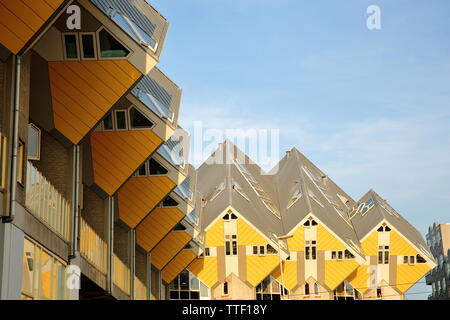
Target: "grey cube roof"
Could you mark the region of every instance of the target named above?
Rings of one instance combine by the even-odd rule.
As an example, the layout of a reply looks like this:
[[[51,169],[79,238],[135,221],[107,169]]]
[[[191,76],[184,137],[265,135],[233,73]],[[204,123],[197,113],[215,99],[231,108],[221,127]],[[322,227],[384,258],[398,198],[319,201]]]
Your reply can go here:
[[[273,234],[280,236],[290,233],[306,218],[312,214],[337,235],[343,241],[362,255],[359,240],[376,227],[384,218],[403,235],[415,243],[418,249],[428,249],[420,233],[398,214],[394,216],[379,206],[364,215],[354,215],[351,219],[349,213],[353,207],[363,201],[367,201],[369,196],[376,199],[377,195],[371,190],[357,203],[324,173],[295,148],[290,151],[268,175],[260,167],[234,145],[227,140],[199,167],[197,180],[198,184],[197,190],[205,201],[201,214],[201,229],[208,227],[228,206],[232,206],[251,223],[269,238],[273,239]],[[271,212],[241,171],[240,166],[244,166],[251,176],[258,184],[257,188],[262,188],[279,211],[280,217]]]

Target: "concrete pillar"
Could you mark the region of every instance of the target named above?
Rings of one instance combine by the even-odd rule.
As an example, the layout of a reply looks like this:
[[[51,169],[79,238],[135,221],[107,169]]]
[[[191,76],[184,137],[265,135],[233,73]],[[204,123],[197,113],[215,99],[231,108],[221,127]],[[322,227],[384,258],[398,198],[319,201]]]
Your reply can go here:
[[[21,296],[23,263],[24,241],[24,233],[11,223],[0,223],[0,300],[19,300]]]

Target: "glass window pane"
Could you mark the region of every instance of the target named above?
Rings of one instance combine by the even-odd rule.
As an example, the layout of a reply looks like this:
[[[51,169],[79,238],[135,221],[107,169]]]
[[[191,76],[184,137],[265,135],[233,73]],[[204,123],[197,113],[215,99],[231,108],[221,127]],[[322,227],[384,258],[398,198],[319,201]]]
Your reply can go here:
[[[124,57],[128,56],[129,52],[123,45],[112,36],[104,29],[99,32],[100,48],[101,57],[105,58]]]
[[[149,161],[150,175],[163,175],[168,173],[168,171],[154,159],[150,159]]]
[[[83,34],[82,37],[83,57],[83,58],[88,59],[93,59],[95,58],[95,54],[94,39],[93,35],[89,34]]]
[[[135,108],[131,108],[130,111],[130,115],[131,127],[136,129],[141,128],[151,128],[153,125],[153,123],[137,110]]]
[[[186,270],[186,272],[182,272],[179,277],[180,279],[180,290],[189,290],[189,274]]]
[[[77,41],[77,36],[73,34],[68,34],[70,35],[64,35],[65,42],[66,56],[67,59],[76,59],[78,58]]]
[[[111,113],[107,115],[103,121],[104,130],[113,130],[113,122],[112,113]]]
[[[170,291],[170,299],[173,300],[178,300],[179,298],[179,291]]]
[[[194,276],[192,276],[191,279],[190,290],[197,290],[197,292],[200,288],[199,279]]]
[[[189,300],[189,291],[180,291],[180,299],[185,300]]]
[[[126,119],[126,115],[125,111],[117,111],[116,114],[116,123],[117,129],[122,130],[128,129],[127,128]]]
[[[190,298],[192,300],[199,300],[200,298],[200,292],[196,291],[191,291],[190,294],[191,295]]]
[[[22,292],[28,296],[33,297],[33,277],[35,273],[36,262],[35,261],[35,248],[34,244],[29,241],[25,239],[24,244],[23,266],[22,283]]]
[[[146,166],[144,163],[138,170],[138,175],[141,176],[146,176],[147,174]]]
[[[28,127],[28,148],[27,150],[28,154],[28,158],[34,160],[39,160],[40,137],[40,130],[38,129],[33,125],[29,124]]]

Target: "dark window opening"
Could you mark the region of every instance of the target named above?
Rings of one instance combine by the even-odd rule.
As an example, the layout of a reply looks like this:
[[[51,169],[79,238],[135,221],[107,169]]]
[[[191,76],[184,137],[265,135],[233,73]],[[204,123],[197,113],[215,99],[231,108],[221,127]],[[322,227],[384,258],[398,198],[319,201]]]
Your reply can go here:
[[[111,113],[105,117],[103,121],[104,130],[113,130],[113,118]]]
[[[224,282],[223,287],[223,295],[228,295],[228,282]]]
[[[304,225],[305,226],[309,227],[310,225],[310,221],[309,220],[305,222]]]
[[[104,29],[99,32],[100,48],[101,57],[106,58],[112,58],[127,57],[130,52],[118,41]]]
[[[386,231],[388,232],[392,230],[387,226],[385,228],[385,232]]]
[[[312,226],[316,226],[317,224],[318,223],[314,220],[312,220],[311,223]]]
[[[127,129],[126,116],[126,112],[124,111],[116,111],[116,126],[118,130],[125,130]]]
[[[309,295],[310,293],[310,291],[309,284],[305,284],[304,291],[305,289],[305,295]]]
[[[168,173],[168,171],[154,159],[150,159],[149,161],[149,165],[150,175],[163,175]]]
[[[278,253],[276,249],[274,249],[269,243],[267,246],[267,254],[276,254]]]
[[[238,217],[234,214],[231,214],[231,218],[232,220],[236,220],[237,218]]]
[[[379,232],[383,232],[384,231],[382,226],[378,228],[377,231]]]
[[[134,107],[130,109],[130,116],[131,128],[137,129],[144,128],[150,128],[154,125],[151,121],[135,108]]]
[[[66,56],[67,59],[78,59],[77,40],[77,36],[74,34],[67,34],[69,35],[64,35],[65,42]]]
[[[138,170],[138,175],[141,176],[146,176],[147,174],[146,166],[145,164],[141,166]]]
[[[416,257],[417,264],[418,263],[426,263],[426,261],[422,256],[418,254]]]
[[[182,231],[186,230],[186,228],[182,223],[178,223],[174,228],[173,230],[176,231]]]
[[[178,204],[172,197],[168,196],[164,199],[163,203],[163,207],[174,207],[178,206]]]
[[[81,35],[82,40],[83,54],[83,58],[86,59],[95,59],[95,55],[94,36],[91,34],[85,34]]]

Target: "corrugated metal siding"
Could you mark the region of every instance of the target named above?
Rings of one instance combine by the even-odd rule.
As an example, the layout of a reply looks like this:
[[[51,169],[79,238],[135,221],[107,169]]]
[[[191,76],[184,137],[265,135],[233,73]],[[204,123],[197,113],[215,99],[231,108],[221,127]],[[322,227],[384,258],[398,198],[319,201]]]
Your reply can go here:
[[[152,9],[150,5],[143,0],[90,0],[107,15],[110,9],[114,9],[118,11],[122,14],[126,16],[142,28],[148,35],[153,36],[157,27],[156,24],[152,23],[149,17],[153,15]]]

